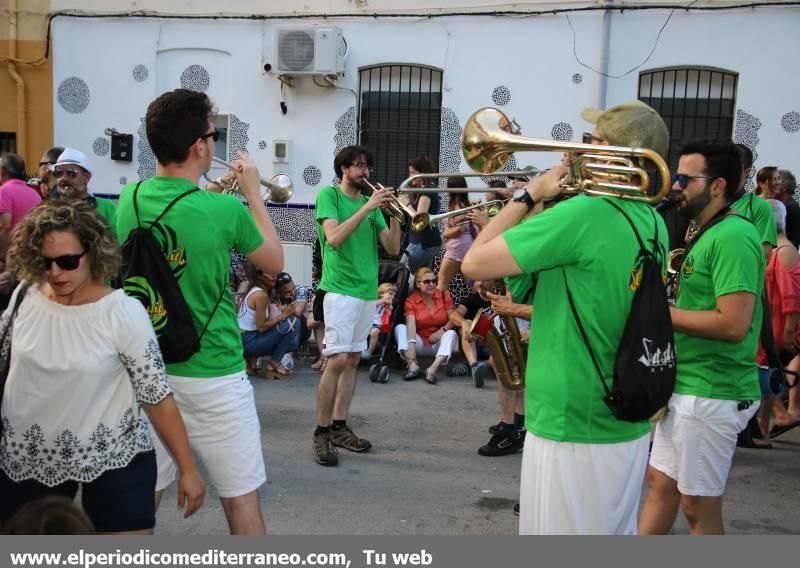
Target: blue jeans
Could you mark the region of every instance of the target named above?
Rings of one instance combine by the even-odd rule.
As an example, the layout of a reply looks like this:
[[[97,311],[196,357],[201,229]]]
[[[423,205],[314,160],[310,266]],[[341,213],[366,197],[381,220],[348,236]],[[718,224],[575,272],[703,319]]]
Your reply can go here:
[[[432,268],[435,257],[441,246],[439,245],[433,247],[425,248],[424,249],[420,243],[409,243],[406,248],[408,256],[408,268],[412,277],[418,269],[424,266]]]
[[[245,357],[258,357],[271,356],[272,360],[279,363],[285,354],[293,352],[299,347],[301,324],[296,320],[291,328],[287,319],[272,329],[266,332],[246,331],[242,336]]]

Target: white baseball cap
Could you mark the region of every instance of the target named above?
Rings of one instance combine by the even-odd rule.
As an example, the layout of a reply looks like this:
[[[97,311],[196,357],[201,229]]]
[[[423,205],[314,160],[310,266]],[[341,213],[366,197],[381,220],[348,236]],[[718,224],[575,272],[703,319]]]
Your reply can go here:
[[[58,158],[57,162],[51,166],[50,170],[54,170],[56,166],[71,164],[77,165],[81,167],[92,175],[95,173],[86,155],[78,150],[71,148],[65,148]]]

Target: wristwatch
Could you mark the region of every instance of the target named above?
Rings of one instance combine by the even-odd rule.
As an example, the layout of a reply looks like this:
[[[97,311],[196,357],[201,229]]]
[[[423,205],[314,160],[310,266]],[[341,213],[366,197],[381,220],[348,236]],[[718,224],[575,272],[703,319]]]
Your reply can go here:
[[[513,201],[522,203],[526,205],[529,212],[534,206],[535,206],[536,202],[527,190],[527,189],[523,187],[516,190],[513,194]]]

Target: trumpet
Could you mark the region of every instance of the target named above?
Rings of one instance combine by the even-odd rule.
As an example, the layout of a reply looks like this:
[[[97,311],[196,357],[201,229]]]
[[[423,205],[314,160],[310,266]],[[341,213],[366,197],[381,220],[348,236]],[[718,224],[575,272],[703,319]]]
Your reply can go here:
[[[391,199],[381,206],[381,209],[388,215],[397,220],[400,225],[405,225],[414,217],[415,213],[398,199],[396,195],[393,195]],[[364,178],[363,183],[365,184],[374,192],[380,189],[384,189],[384,186],[379,183],[374,185]]]
[[[450,217],[463,215],[469,211],[480,208],[495,206],[502,207],[508,200],[495,199],[484,203],[478,203],[459,209],[439,214],[432,215],[426,212],[414,214],[411,218],[410,230],[417,232],[422,231],[428,227],[437,225],[441,221]],[[469,220],[463,220],[457,224],[466,224]]]
[[[670,191],[670,177],[668,168],[663,158],[652,149],[614,146],[603,146],[529,138],[511,133],[510,122],[500,110],[492,108],[484,108],[475,112],[468,120],[463,130],[462,152],[467,163],[475,171],[485,174],[496,173],[505,165],[514,151],[555,151],[573,154],[570,168],[571,174],[561,181],[562,193],[612,196],[631,200],[649,202],[652,206],[663,200]],[[649,195],[650,176],[645,168],[648,163],[659,172],[661,185],[656,195]]]
[[[259,182],[262,187],[261,196],[264,202],[285,203],[289,201],[293,194],[293,183],[290,177],[285,174],[277,174],[269,180],[261,176]],[[232,182],[225,181],[222,176],[212,181],[204,173],[204,177],[209,181],[219,184],[223,189],[222,193],[235,196],[246,202],[246,197],[239,186],[238,181],[234,179]],[[233,171],[239,171],[240,168],[234,165],[213,156],[212,161]]]

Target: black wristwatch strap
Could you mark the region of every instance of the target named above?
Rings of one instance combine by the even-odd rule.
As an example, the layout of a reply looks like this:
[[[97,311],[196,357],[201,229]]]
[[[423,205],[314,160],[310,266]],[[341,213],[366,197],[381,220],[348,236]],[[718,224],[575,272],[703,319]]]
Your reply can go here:
[[[523,203],[527,206],[528,212],[534,207],[536,203],[533,198],[528,191],[524,191],[520,196],[513,198],[513,201]]]

